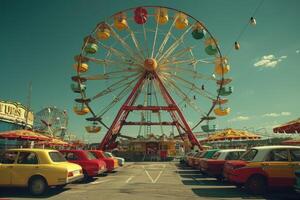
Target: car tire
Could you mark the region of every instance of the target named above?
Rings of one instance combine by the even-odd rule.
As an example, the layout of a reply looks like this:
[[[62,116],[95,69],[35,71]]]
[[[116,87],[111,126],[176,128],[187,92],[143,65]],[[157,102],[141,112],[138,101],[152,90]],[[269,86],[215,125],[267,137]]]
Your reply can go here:
[[[85,170],[83,172],[84,177],[83,180],[84,183],[89,182],[92,180],[92,177],[89,176]]]
[[[266,178],[260,175],[255,175],[248,178],[248,179],[245,184],[245,188],[248,193],[251,193],[256,195],[260,195],[265,193],[267,189],[267,183]]]
[[[32,177],[29,182],[28,186],[29,190],[32,195],[37,196],[44,194],[47,190],[48,189],[48,185],[46,181],[43,177],[39,176],[35,176],[37,177]]]

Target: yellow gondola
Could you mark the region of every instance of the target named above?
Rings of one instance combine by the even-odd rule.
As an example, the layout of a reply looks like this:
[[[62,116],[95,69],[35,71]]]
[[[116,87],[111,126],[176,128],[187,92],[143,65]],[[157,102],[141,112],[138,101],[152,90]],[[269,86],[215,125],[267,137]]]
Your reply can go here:
[[[161,25],[165,24],[167,23],[169,19],[168,14],[168,10],[165,8],[157,8],[156,11],[156,16],[155,18],[157,23]]]
[[[127,24],[126,16],[122,13],[118,13],[120,14],[115,15],[114,20],[114,25],[117,30],[121,31],[127,28],[128,26],[128,22]]]
[[[84,63],[75,63],[73,66],[76,71],[80,73],[83,73],[88,71],[88,64]]]
[[[224,67],[221,63],[221,65],[216,65],[215,68],[215,73],[218,75],[222,75],[228,73],[230,70],[230,66],[228,65],[224,65]]]
[[[82,104],[77,104],[73,107],[73,111],[78,115],[84,115],[88,113],[89,113],[90,110],[89,109],[86,105]]]
[[[225,116],[229,114],[231,110],[232,109],[228,108],[223,109],[219,107],[217,108],[215,108],[214,111],[215,115],[220,116]]]
[[[110,38],[111,34],[111,32],[107,24],[103,23],[101,24],[100,24],[96,33],[97,38],[100,40],[106,40]]]
[[[86,126],[85,128],[88,133],[97,133],[101,130],[101,126],[93,125],[91,126]]]
[[[189,23],[186,15],[182,13],[178,13],[177,16],[176,22],[175,23],[175,27],[180,30],[181,30],[185,29],[188,25]]]

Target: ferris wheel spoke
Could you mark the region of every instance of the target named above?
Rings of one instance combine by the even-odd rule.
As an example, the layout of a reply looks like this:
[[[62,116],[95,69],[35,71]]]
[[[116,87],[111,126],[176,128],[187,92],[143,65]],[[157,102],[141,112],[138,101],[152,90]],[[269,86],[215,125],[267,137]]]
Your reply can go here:
[[[212,76],[211,76],[204,74],[201,73],[190,69],[187,69],[179,67],[171,67],[167,66],[167,67],[160,68],[160,72],[165,73],[169,73],[171,75],[176,76],[176,74],[175,73],[178,72],[185,73],[191,75],[193,79],[207,80],[216,81],[216,79]],[[172,72],[176,72],[174,73],[170,73]]]
[[[159,25],[158,21],[156,21],[156,25],[154,37],[153,42],[151,54],[151,58],[153,58],[154,54],[155,47],[157,39],[158,29],[158,25]],[[160,14],[160,11],[159,12]]]
[[[196,105],[195,104],[184,91],[177,86],[174,80],[168,79],[164,79],[165,84],[169,86],[179,98],[191,107],[194,111],[203,113],[203,111]]]
[[[143,61],[144,60],[143,57],[140,56],[139,53],[131,49],[131,48],[126,42],[114,29],[111,25],[108,25],[110,28],[113,34],[112,34],[115,39],[120,42],[120,44],[124,47],[122,48],[126,49],[131,56],[129,56],[133,59],[135,59],[139,58],[139,61]]]
[[[128,54],[121,51],[111,46],[103,45],[105,44],[100,43],[101,46],[105,49],[113,54],[118,58],[122,58],[123,62],[124,61],[128,60],[128,58],[131,58],[130,60],[133,60],[132,57]]]
[[[184,78],[178,76],[170,73],[165,73],[165,75],[176,78],[178,80],[185,84],[185,86],[188,85],[188,87],[186,87],[192,91],[196,91],[199,94],[211,100],[217,99],[215,98],[217,97],[213,97],[213,95],[207,91],[195,85],[195,83],[189,81],[184,79]]]
[[[172,56],[172,57],[170,56],[166,57],[163,59],[162,60],[160,65],[162,65],[166,63],[170,63],[167,61],[177,59],[182,57],[184,55],[188,53],[190,53],[191,56],[192,49],[195,47],[187,47],[182,49],[181,49],[175,52]],[[193,58],[195,57],[193,56],[192,56]],[[163,62],[166,61],[168,62]]]
[[[140,64],[135,63],[132,61],[130,62],[126,61],[122,61],[107,59],[99,59],[90,57],[86,57],[88,60],[98,64],[106,64],[107,66],[109,65],[118,66],[116,65],[120,66],[132,66],[140,68],[144,67]],[[121,67],[123,68],[125,67]]]
[[[129,84],[130,84],[135,81],[135,79],[131,81],[127,82],[129,78],[133,78],[138,76],[136,75],[130,75],[132,76],[128,76],[123,79],[112,84],[108,87],[97,94],[90,99],[94,100],[98,98],[111,93],[119,89],[128,85]]]
[[[172,34],[171,32],[173,28],[175,25],[176,19],[177,21],[178,16],[176,16],[171,25],[168,31],[165,35],[163,40],[155,56],[155,58],[156,60],[160,53],[161,54],[163,51],[165,46],[169,39]]]
[[[192,26],[189,26],[182,34],[178,39],[177,37],[177,41],[176,39],[174,43],[173,41],[173,43],[161,56],[158,60],[158,63],[160,63],[160,62],[163,58],[167,57],[174,52],[181,43],[183,43],[184,38],[187,34],[192,28]]]
[[[131,88],[130,88],[133,84],[134,82],[135,84],[136,80],[134,81],[130,84],[129,84],[120,92],[118,94],[113,100],[110,104],[100,111],[100,112],[99,116],[101,117],[106,113],[121,100],[127,95]]]
[[[140,70],[136,69],[126,69],[128,70],[123,70],[110,72],[101,74],[92,75],[84,77],[82,78],[85,78],[87,80],[106,80],[111,79],[122,78],[125,76],[121,73],[138,72],[133,75],[135,75],[140,74]]]
[[[143,32],[145,44],[146,48],[147,56],[148,59],[150,56],[150,55],[147,39],[147,33],[145,28],[145,24],[141,25],[143,26]]]
[[[130,27],[129,25],[127,29],[130,34],[132,40],[136,48],[138,53],[139,53],[142,58],[146,58],[145,57],[143,53],[144,52],[141,48],[139,42],[136,37],[135,34],[135,33]]]

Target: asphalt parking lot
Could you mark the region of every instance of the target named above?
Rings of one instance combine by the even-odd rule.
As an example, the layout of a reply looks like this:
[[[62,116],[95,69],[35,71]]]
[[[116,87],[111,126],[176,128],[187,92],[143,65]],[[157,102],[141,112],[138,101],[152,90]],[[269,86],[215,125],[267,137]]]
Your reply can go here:
[[[292,191],[272,191],[268,194],[264,196],[257,196],[249,195],[241,189],[237,189],[236,187],[226,183],[220,182],[213,178],[206,177],[196,170],[178,165],[176,162],[144,162],[142,163],[127,163],[124,167],[117,170],[117,172],[95,178],[94,180],[88,183],[76,183],[68,185],[63,189],[50,189],[47,195],[39,198],[46,199],[58,199],[73,200],[92,199],[115,200],[151,200],[155,199],[174,200],[215,199],[300,199],[300,195]],[[33,197],[28,193],[26,189],[14,188],[0,188],[0,198],[15,199],[32,199]]]

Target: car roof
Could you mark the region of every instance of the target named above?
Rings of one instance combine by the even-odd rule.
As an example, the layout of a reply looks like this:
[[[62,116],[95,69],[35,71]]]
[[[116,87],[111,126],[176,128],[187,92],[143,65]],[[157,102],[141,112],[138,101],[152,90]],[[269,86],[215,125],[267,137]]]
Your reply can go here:
[[[253,147],[250,149],[259,149],[257,150],[261,149],[263,150],[266,149],[278,149],[293,148],[299,148],[300,150],[300,146],[296,146],[284,145],[271,145],[267,146],[263,146]]]
[[[25,152],[29,151],[36,152],[57,152],[57,150],[51,149],[46,149],[32,148],[21,148],[17,149],[8,149],[4,151],[14,151]]]
[[[60,150],[58,151],[65,152],[85,152],[85,150],[82,150],[74,149],[72,150]]]
[[[219,151],[220,153],[224,152],[228,152],[239,151],[246,151],[246,149],[224,149]]]

